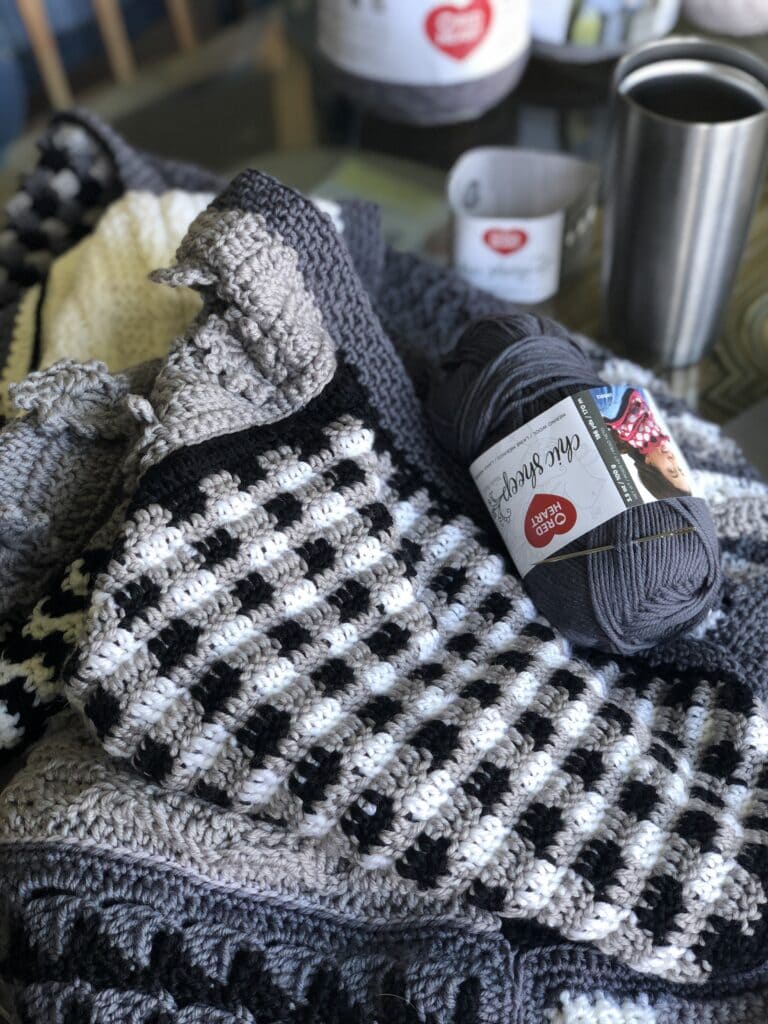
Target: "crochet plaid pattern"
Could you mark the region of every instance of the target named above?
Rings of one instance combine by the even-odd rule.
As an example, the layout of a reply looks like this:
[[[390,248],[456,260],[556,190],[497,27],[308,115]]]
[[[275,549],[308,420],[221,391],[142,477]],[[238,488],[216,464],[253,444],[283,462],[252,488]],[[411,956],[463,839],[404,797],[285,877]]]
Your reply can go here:
[[[87,111],[77,110],[56,114],[38,143],[39,159],[37,167],[22,179],[22,186],[6,205],[6,222],[0,235],[0,307],[15,299],[23,289],[43,279],[53,258],[89,233],[105,208],[128,187],[159,193],[170,187],[215,191],[223,184],[222,179],[201,169],[173,161],[159,159],[134,150],[106,124]]]
[[[106,208],[127,189],[143,190],[159,194],[171,188],[217,192],[223,185],[223,179],[203,169],[175,161],[158,158],[134,149],[96,116],[81,108],[55,114],[38,142],[39,158],[36,168],[22,177],[19,189],[6,204],[4,222],[0,231],[0,372],[9,358],[8,347],[23,291],[44,280],[53,261],[91,232]],[[15,359],[25,372],[36,368],[40,353],[39,324],[35,324],[35,337],[26,352],[16,352]]]
[[[53,123],[38,145],[40,156],[38,166],[23,179],[22,187],[7,203],[5,211],[7,220],[0,238],[0,306],[15,299],[23,289],[43,279],[53,258],[88,233],[103,210],[119,193],[116,170],[105,151],[82,124],[64,119]]]
[[[639,392],[632,390],[626,397],[624,404],[617,417],[610,421],[610,425],[617,435],[623,441],[645,454],[657,447],[663,442],[671,439],[663,433],[659,425]]]
[[[533,919],[568,939],[588,942],[638,970],[681,981],[697,981],[763,960],[768,908],[764,805],[768,728],[763,707],[736,678],[578,658],[544,623],[473,522],[455,511],[393,441],[356,370],[332,339],[378,329],[333,226],[310,204],[258,175],[246,174],[197,220],[164,280],[201,289],[204,310],[163,366],[149,400],[129,401],[142,430],[128,461],[138,479],[107,555],[88,575],[76,561],[61,591],[88,604],[68,671],[67,694],[93,723],[107,751],[162,784],[273,822],[306,839],[342,836],[351,858],[373,873],[394,873],[410,885],[512,918]],[[328,280],[321,285],[297,269],[296,244],[321,248]],[[291,217],[279,233],[260,211],[282,209]]]
[[[349,862],[340,843],[301,840],[276,824],[257,821],[163,789],[110,762],[70,713],[59,721],[0,800],[0,879],[4,912],[0,919],[0,978],[7,978],[22,1020],[58,1024],[80,1021],[117,1024],[254,1024],[267,1020],[295,1024],[570,1024],[762,1024],[768,1007],[765,970],[737,969],[726,978],[700,985],[674,985],[631,971],[584,945],[563,943],[545,929],[509,922],[501,930],[493,914],[460,907],[413,888],[397,876],[369,872]]]

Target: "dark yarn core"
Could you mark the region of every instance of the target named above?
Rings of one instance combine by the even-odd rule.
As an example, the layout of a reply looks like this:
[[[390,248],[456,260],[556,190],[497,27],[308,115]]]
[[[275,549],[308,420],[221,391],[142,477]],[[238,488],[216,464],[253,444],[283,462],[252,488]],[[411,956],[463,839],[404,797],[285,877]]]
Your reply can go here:
[[[713,607],[720,594],[721,579],[719,545],[708,505],[700,498],[681,495],[625,511],[562,549],[560,555],[608,546],[609,550],[538,566],[526,575],[523,583],[539,611],[574,643],[629,655],[661,643],[699,623]],[[567,396],[602,384],[584,347],[557,323],[531,314],[480,319],[469,326],[445,360],[430,392],[430,412],[437,437],[465,466],[501,439]],[[683,530],[687,532],[652,540],[641,540]]]
[[[362,77],[335,66],[329,61],[325,61],[326,72],[335,88],[359,106],[382,118],[396,122],[428,126],[464,122],[479,117],[499,103],[514,89],[522,75],[528,60],[527,50],[506,66],[482,78],[465,82],[445,85],[401,85]]]

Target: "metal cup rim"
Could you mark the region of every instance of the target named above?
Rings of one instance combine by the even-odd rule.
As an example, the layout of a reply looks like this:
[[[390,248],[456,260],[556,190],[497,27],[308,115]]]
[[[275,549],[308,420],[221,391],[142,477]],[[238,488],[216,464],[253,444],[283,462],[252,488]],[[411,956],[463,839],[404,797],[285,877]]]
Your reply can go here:
[[[679,59],[700,60],[725,66],[748,75],[768,93],[768,64],[756,55],[739,47],[698,36],[673,36],[644,43],[627,53],[618,63],[613,74],[612,87],[614,96],[649,118],[668,125],[683,126],[687,129],[714,130],[726,125],[745,125],[765,119],[768,115],[768,105],[761,111],[728,121],[685,121],[653,111],[634,100],[631,93],[621,91],[621,86],[628,76],[638,70],[649,65]]]

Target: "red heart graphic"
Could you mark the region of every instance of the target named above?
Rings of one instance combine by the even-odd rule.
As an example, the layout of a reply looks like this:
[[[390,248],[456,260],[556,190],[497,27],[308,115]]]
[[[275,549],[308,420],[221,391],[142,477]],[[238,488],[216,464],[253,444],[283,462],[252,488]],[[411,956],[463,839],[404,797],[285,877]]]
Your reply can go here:
[[[432,10],[426,18],[425,30],[432,43],[444,53],[457,60],[464,60],[478,47],[488,33],[492,18],[492,10],[490,0],[474,0],[464,8],[450,5],[443,5]]]
[[[485,232],[483,238],[487,246],[499,254],[506,256],[521,250],[526,244],[528,240],[528,234],[521,229],[497,228],[491,228]]]
[[[526,512],[524,530],[528,543],[535,548],[542,548],[548,545],[556,535],[565,535],[575,526],[577,519],[577,510],[568,499],[551,494],[536,494],[532,500]]]

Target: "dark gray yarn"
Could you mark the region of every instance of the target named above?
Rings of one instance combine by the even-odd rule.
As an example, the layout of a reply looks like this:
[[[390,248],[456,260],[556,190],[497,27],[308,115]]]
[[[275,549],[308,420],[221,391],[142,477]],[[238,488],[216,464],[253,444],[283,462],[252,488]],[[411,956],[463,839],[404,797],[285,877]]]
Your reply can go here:
[[[721,583],[720,554],[714,525],[706,501],[681,496],[630,509],[565,547],[562,554],[609,546],[610,550],[535,567],[523,580],[537,608],[574,643],[629,654],[652,647],[698,624],[719,599]],[[565,397],[602,383],[582,346],[557,323],[529,314],[477,320],[464,332],[452,353],[443,362],[442,370],[430,393],[430,411],[438,438],[467,467],[483,451]],[[690,532],[641,543],[637,540],[688,528]]]
[[[527,50],[510,64],[482,78],[464,82],[445,85],[405,85],[364,78],[337,67],[328,61],[324,62],[327,75],[336,89],[359,106],[385,119],[421,125],[439,125],[472,120],[482,115],[506,97],[518,83],[527,64],[529,54]]]

